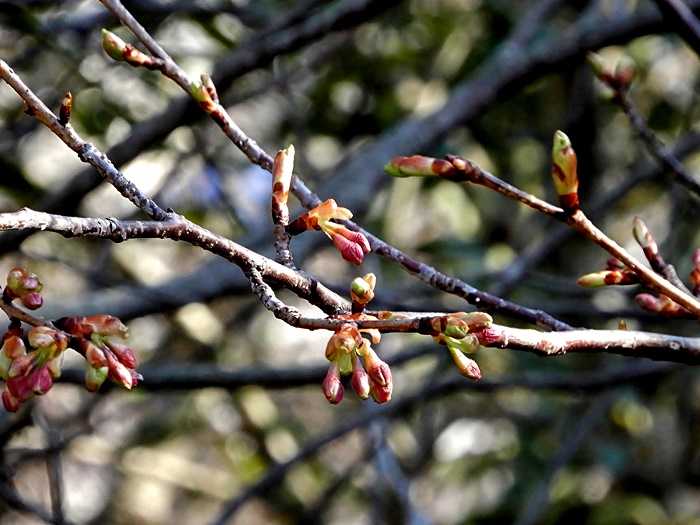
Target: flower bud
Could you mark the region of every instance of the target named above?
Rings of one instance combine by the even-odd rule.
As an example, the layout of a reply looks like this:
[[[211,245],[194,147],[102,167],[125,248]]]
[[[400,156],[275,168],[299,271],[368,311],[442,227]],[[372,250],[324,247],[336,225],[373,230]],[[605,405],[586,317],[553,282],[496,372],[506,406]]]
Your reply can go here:
[[[370,392],[370,381],[367,373],[360,362],[359,358],[356,355],[353,360],[353,370],[351,380],[351,384],[354,390],[361,399],[368,399]]]
[[[665,295],[661,295],[658,297],[648,293],[642,293],[635,296],[635,300],[639,306],[646,310],[657,314],[664,317],[677,318],[683,318],[692,317],[688,311],[680,305]]]
[[[376,277],[373,273],[369,273],[364,276],[356,278],[351,282],[351,297],[352,301],[361,305],[365,305],[371,301],[374,297],[374,290],[376,283]]]
[[[372,398],[376,403],[381,404],[385,403],[391,400],[392,393],[393,389],[393,385],[391,383],[383,386],[373,382],[371,385],[370,395],[371,393]]]
[[[91,342],[84,339],[82,339],[79,344],[87,362],[92,368],[100,368],[108,366],[107,358],[103,350]]]
[[[107,366],[96,368],[88,365],[85,369],[85,385],[87,390],[91,392],[96,392],[108,377],[109,370]]]
[[[365,351],[363,356],[364,366],[368,374],[371,381],[381,386],[392,385],[392,376],[391,371],[387,363],[381,360],[370,346],[365,342]]]
[[[468,378],[476,380],[480,380],[482,376],[479,368],[476,362],[464,355],[459,346],[449,343],[446,345],[452,359],[460,374]]]
[[[457,171],[453,165],[448,161],[419,155],[407,157],[398,156],[392,159],[384,168],[385,172],[394,177],[431,176],[447,176],[455,174]]]
[[[359,244],[355,243],[340,235],[332,235],[332,241],[334,245],[344,259],[352,264],[359,265],[363,262],[365,255],[362,248]]]
[[[126,345],[115,342],[110,341],[106,341],[107,347],[114,353],[118,360],[128,368],[132,369],[136,368],[137,362],[135,354],[132,348],[131,348]]]
[[[90,334],[94,333],[103,336],[113,336],[123,338],[128,338],[128,329],[117,317],[104,314],[83,317],[81,322],[90,329]]]
[[[633,272],[629,270],[604,270],[581,276],[577,281],[578,285],[583,287],[590,288],[613,285],[622,285],[639,284],[639,277]]]
[[[124,55],[127,47],[127,43],[115,34],[106,29],[102,29],[101,34],[101,41],[104,51],[113,59],[117,61],[124,61],[125,57]]]
[[[116,357],[109,352],[105,352],[105,356],[107,359],[109,371],[109,378],[116,383],[122,386],[128,390],[131,390],[133,383],[133,378],[130,370],[125,365],[118,361]]]
[[[43,298],[41,294],[34,292],[30,292],[23,296],[21,300],[23,305],[27,308],[31,310],[35,310],[39,308],[43,305]]]
[[[561,206],[568,212],[575,211],[579,206],[578,193],[577,158],[570,141],[566,134],[558,130],[554,136],[552,152],[552,176],[557,194],[558,194]]]
[[[326,398],[331,404],[338,404],[343,400],[344,388],[341,382],[338,366],[333,362],[330,366],[322,384],[323,391]]]

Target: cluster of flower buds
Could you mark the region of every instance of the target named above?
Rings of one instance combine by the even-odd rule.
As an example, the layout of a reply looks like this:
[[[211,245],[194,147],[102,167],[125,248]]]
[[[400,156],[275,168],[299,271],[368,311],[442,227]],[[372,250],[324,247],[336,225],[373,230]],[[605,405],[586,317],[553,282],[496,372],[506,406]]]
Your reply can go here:
[[[132,45],[127,43],[115,34],[103,28],[101,34],[101,41],[104,51],[113,59],[117,61],[123,61],[133,66],[140,67],[144,67],[151,70],[157,70],[163,68],[163,60],[143,53]]]
[[[6,286],[3,292],[3,300],[8,303],[18,298],[27,309],[34,310],[40,308],[43,303],[43,298],[40,293],[42,290],[43,286],[37,275],[26,270],[26,269],[17,267],[12,269],[7,275]]]
[[[358,329],[353,321],[374,320],[378,318],[362,312],[366,304],[372,300],[376,283],[376,276],[371,273],[353,280],[351,286],[351,295],[353,303],[353,313],[341,315],[340,319],[348,321],[337,330],[327,343],[325,355],[331,363],[323,383],[324,394],[330,403],[337,404],[343,399],[344,391],[340,375],[351,374],[351,387],[361,399],[371,398],[378,403],[385,403],[391,399],[393,384],[391,371],[387,363],[380,359],[371,346],[381,341],[381,333],[375,329]]]
[[[658,297],[649,293],[643,293],[635,295],[635,300],[638,305],[645,310],[656,314],[663,317],[678,318],[694,318],[690,312],[680,305],[665,295],[661,294]]]
[[[594,73],[599,80],[615,91],[623,91],[627,90],[633,81],[636,75],[636,65],[629,56],[625,55],[620,58],[614,69],[605,63],[602,57],[595,53],[588,53],[587,59]]]
[[[90,316],[66,317],[56,321],[56,325],[70,335],[76,342],[77,350],[86,358],[85,386],[90,391],[96,392],[108,377],[114,382],[128,389],[134,388],[143,377],[136,371],[136,358],[132,348],[114,339],[125,339],[128,335],[127,328],[117,317],[101,314]]]
[[[0,376],[5,382],[5,389],[2,394],[3,404],[7,411],[15,412],[22,403],[37,395],[45,394],[53,385],[53,379],[60,377],[63,352],[68,348],[68,337],[60,331],[48,326],[38,326],[31,328],[26,337],[29,349],[27,350],[21,325],[18,321],[12,323],[3,337],[3,344],[0,350]]]
[[[10,312],[11,320],[9,328],[3,336],[0,351],[0,378],[5,381],[5,388],[2,394],[2,401],[7,411],[16,411],[22,403],[37,395],[45,394],[53,385],[54,380],[60,376],[63,356],[70,344],[84,355],[87,363],[86,386],[91,392],[97,390],[107,377],[128,389],[133,388],[142,377],[135,371],[136,359],[132,349],[113,339],[127,337],[127,328],[118,318],[107,315],[97,315],[85,317],[65,317],[52,324],[33,318],[26,313]],[[3,299],[6,304],[17,298],[29,309],[38,308],[43,302],[40,292],[43,287],[37,276],[22,268],[14,268],[8,273],[6,286],[3,292]],[[25,335],[22,322],[18,317],[33,325]]]
[[[479,347],[480,341],[476,334],[482,332],[490,327],[492,323],[491,315],[481,312],[475,312],[469,313],[459,312],[432,320],[433,338],[437,343],[446,346],[454,363],[461,375],[474,380],[480,380],[482,376],[480,369],[475,361],[465,355],[474,353]]]
[[[330,403],[337,404],[343,399],[344,389],[341,379],[341,375],[352,374],[351,381],[352,388],[361,399],[366,399],[371,396],[376,403],[385,403],[391,399],[393,384],[391,371],[387,363],[380,359],[371,346],[369,341],[363,337],[355,325],[348,323],[341,326],[330,339],[326,347],[326,357],[331,363],[322,385],[325,396]]]
[[[318,229],[325,233],[331,240],[344,259],[354,264],[358,265],[362,263],[365,257],[371,250],[369,242],[364,234],[349,229],[343,225],[332,221],[335,220],[349,220],[353,215],[349,209],[338,206],[334,199],[328,199],[314,208],[301,215],[288,226],[287,230],[290,235],[296,235],[308,230]]]

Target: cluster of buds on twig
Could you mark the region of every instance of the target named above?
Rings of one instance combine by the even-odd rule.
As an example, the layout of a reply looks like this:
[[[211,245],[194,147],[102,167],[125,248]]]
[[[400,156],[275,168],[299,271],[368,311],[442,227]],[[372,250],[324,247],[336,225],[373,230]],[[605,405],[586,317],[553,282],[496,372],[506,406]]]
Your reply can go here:
[[[482,376],[480,368],[476,362],[464,354],[473,354],[479,347],[480,341],[474,332],[481,332],[490,327],[493,321],[490,315],[482,312],[466,313],[462,311],[432,320],[433,338],[437,343],[445,346],[460,374],[468,378],[479,381]]]
[[[142,377],[135,371],[136,359],[133,350],[114,339],[127,337],[127,328],[118,318],[107,315],[97,315],[86,317],[65,317],[52,324],[36,318],[12,305],[12,300],[19,299],[26,308],[37,309],[43,302],[40,292],[43,287],[37,276],[22,268],[14,268],[8,273],[6,286],[3,292],[4,308],[11,321],[8,329],[3,336],[0,351],[0,378],[6,382],[1,398],[7,411],[16,411],[22,403],[51,389],[54,380],[60,376],[64,352],[71,346],[85,357],[87,364],[85,383],[88,390],[95,392],[107,377],[130,390]],[[25,333],[22,322],[28,323],[33,326]]]
[[[653,270],[681,290],[688,291],[687,287],[678,276],[674,267],[666,262],[661,254],[657,243],[646,224],[638,216],[634,220],[633,232],[635,239],[642,249],[645,256]],[[581,276],[576,282],[581,286],[591,288],[616,285],[629,285],[642,284],[639,276],[616,258],[609,258],[606,269]],[[664,317],[683,318],[693,318],[692,314],[685,308],[666,295],[645,292],[636,295],[635,300],[638,305],[645,310]],[[690,290],[695,296],[700,295],[700,248],[692,254],[692,266],[689,278]]]
[[[0,350],[0,376],[5,382],[5,389],[2,394],[3,406],[9,411],[15,412],[22,403],[37,395],[45,394],[53,385],[53,381],[60,376],[63,353],[68,348],[68,337],[60,331],[48,326],[40,326],[32,327],[26,336],[26,343],[20,321],[13,321],[8,330],[3,336],[3,344]]]
[[[31,310],[35,310],[41,307],[43,303],[43,298],[40,293],[43,289],[43,285],[36,274],[30,272],[25,269],[19,267],[11,269],[7,276],[6,286],[3,292],[3,301],[8,304],[18,298],[24,306]]]
[[[77,349],[86,359],[85,383],[87,390],[94,392],[102,385],[107,378],[127,389],[132,389],[143,378],[136,370],[136,359],[133,349],[118,340],[128,337],[128,329],[117,317],[101,314],[100,315],[67,317],[58,320],[55,325],[70,335],[76,343]]]
[[[113,60],[125,62],[133,66],[140,67],[144,67],[151,70],[160,70],[163,66],[163,60],[149,55],[139,50],[132,45],[127,43],[115,34],[105,29],[102,29],[101,36],[101,42],[104,50]]]
[[[588,53],[587,59],[594,73],[599,80],[615,91],[626,91],[633,81],[636,75],[636,65],[629,56],[623,55],[619,60],[614,68],[607,64],[605,62],[601,56],[595,53]]]
[[[380,359],[370,344],[380,343],[381,335],[377,329],[358,329],[353,321],[373,319],[378,318],[358,311],[353,312],[339,317],[349,322],[339,328],[328,341],[325,354],[330,363],[328,371],[322,385],[325,396],[330,403],[337,404],[343,399],[344,391],[341,375],[351,374],[351,387],[361,399],[371,398],[378,403],[386,403],[392,398],[393,382],[391,371],[387,363]],[[354,279],[351,288],[353,304],[361,305],[362,309],[372,298],[376,279],[373,274],[368,274],[363,277]]]
[[[328,236],[343,258],[349,262],[358,265],[362,263],[365,257],[371,250],[369,242],[364,234],[351,230],[345,226],[333,221],[338,220],[350,220],[353,215],[349,208],[339,207],[334,199],[329,199],[301,215],[289,224],[286,231],[291,235],[297,235],[308,230],[320,230]]]

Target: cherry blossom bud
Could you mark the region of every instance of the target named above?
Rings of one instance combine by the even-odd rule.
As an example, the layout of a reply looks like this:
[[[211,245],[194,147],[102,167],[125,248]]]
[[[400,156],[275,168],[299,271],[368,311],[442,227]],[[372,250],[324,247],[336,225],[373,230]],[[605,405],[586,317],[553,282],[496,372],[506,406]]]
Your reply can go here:
[[[127,47],[127,43],[115,34],[105,29],[102,29],[101,34],[101,41],[104,51],[113,59],[117,61],[124,61],[125,59],[124,55]]]
[[[661,295],[658,297],[648,293],[643,293],[635,296],[635,300],[639,306],[646,310],[657,314],[664,317],[679,318],[686,318],[692,316],[686,309],[665,295]]]
[[[615,68],[614,75],[614,80],[617,88],[625,90],[628,89],[636,76],[636,63],[627,55],[623,55],[618,62]]]
[[[578,209],[579,205],[578,192],[577,158],[570,141],[567,135],[558,130],[554,136],[552,152],[552,176],[557,193],[559,196],[560,203],[565,210],[570,212]]]
[[[334,245],[344,259],[352,264],[359,265],[363,262],[365,255],[362,248],[359,244],[355,243],[340,235],[333,235],[332,240]]]
[[[371,393],[372,398],[376,403],[381,404],[385,403],[391,400],[392,392],[392,383],[383,386],[373,382],[371,385],[370,395]]]
[[[79,342],[81,351],[84,355],[87,362],[92,368],[101,368],[107,366],[108,364],[107,358],[104,351],[91,342],[83,339]]]
[[[369,377],[366,371],[363,367],[358,357],[355,356],[353,360],[353,368],[351,380],[351,384],[354,390],[360,398],[365,399],[369,397],[371,387]]]
[[[590,288],[613,285],[622,285],[639,284],[639,277],[633,272],[629,270],[604,270],[581,276],[577,281],[578,285],[583,287]]]
[[[343,400],[344,388],[340,379],[340,373],[338,367],[334,362],[330,366],[322,384],[323,391],[326,398],[331,404],[338,404]]]
[[[30,292],[23,296],[21,300],[23,305],[27,308],[31,310],[35,310],[39,308],[43,305],[43,298],[41,294],[34,292]]]
[[[351,282],[351,297],[353,302],[361,305],[365,305],[371,301],[374,297],[374,290],[376,283],[376,277],[373,273],[369,273],[364,276],[356,278]]]
[[[88,365],[85,370],[85,385],[87,390],[91,392],[96,392],[108,377],[109,371],[108,367],[104,366],[104,367],[95,368]]]
[[[431,176],[448,176],[453,174],[457,171],[450,161],[417,155],[407,157],[394,157],[384,168],[385,172],[394,177]]]
[[[476,362],[466,356],[458,345],[456,345],[449,343],[446,345],[452,359],[460,374],[468,378],[476,380],[480,380],[482,376],[479,368]]]
[[[103,336],[113,336],[123,338],[128,338],[128,329],[117,317],[100,313],[99,315],[88,316],[83,318],[83,324],[91,328],[93,334],[94,333]]]
[[[374,351],[368,344],[364,344],[365,349],[363,357],[364,361],[364,367],[368,374],[371,381],[381,386],[392,385],[392,376],[391,371],[387,363],[381,360]]]
[[[29,371],[33,364],[33,355],[25,355],[17,358],[13,361],[8,372],[8,376],[10,379],[21,376],[25,374]]]
[[[106,344],[109,349],[114,353],[118,360],[128,368],[133,369],[136,367],[137,363],[136,357],[132,348],[131,348],[126,345],[110,341],[107,341]]]
[[[106,352],[105,355],[108,361],[109,375],[111,380],[129,390],[133,387],[133,377],[129,369],[123,364],[110,352]]]

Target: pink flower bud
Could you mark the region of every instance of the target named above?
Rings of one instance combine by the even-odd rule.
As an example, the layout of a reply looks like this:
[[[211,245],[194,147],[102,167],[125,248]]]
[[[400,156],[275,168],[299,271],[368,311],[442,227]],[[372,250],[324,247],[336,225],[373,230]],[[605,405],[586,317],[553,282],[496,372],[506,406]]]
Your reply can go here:
[[[372,383],[371,388],[371,395],[373,399],[376,403],[381,404],[385,403],[391,400],[393,385],[391,384],[383,386],[376,383]]]
[[[361,364],[359,358],[355,357],[353,360],[353,368],[351,380],[351,384],[354,390],[360,398],[367,399],[370,393],[370,382],[368,374]]]
[[[118,360],[128,368],[133,369],[137,366],[137,362],[133,349],[123,344],[118,343],[110,341],[107,341],[106,343],[109,349],[114,353]]]
[[[373,349],[367,344],[364,356],[364,366],[372,382],[382,386],[390,385],[392,382],[392,375],[389,366],[377,356]]]
[[[334,245],[344,259],[349,262],[356,265],[360,265],[363,261],[365,253],[361,245],[346,238],[340,235],[333,235],[332,240]]]
[[[84,354],[86,360],[91,367],[98,368],[108,366],[107,358],[102,349],[101,349],[91,342],[84,339],[80,341],[80,349]]]
[[[116,383],[121,385],[128,390],[132,389],[133,383],[133,378],[129,369],[119,361],[117,359],[111,352],[104,352],[108,362],[109,374],[110,379]]]
[[[329,368],[322,384],[323,391],[326,398],[331,404],[338,404],[343,400],[344,388],[341,382],[339,370],[337,365],[334,362]]]
[[[27,308],[31,310],[35,310],[39,308],[43,305],[43,298],[41,294],[34,292],[30,292],[23,296],[21,300],[23,305]]]

